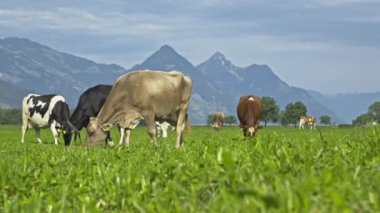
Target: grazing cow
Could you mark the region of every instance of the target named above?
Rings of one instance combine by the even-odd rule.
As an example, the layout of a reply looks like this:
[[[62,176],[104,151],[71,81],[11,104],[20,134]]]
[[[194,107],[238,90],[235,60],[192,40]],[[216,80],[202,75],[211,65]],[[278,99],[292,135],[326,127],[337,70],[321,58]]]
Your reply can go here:
[[[88,89],[81,95],[79,99],[78,104],[70,118],[70,122],[79,130],[75,135],[75,141],[78,136],[80,137],[79,131],[84,127],[87,127],[89,123],[91,117],[96,117],[100,111],[103,105],[112,89],[112,85],[97,85]],[[114,144],[110,136],[110,132],[107,132],[107,136],[106,141],[111,146]],[[122,143],[123,130],[121,132],[121,136],[120,143]]]
[[[219,131],[224,123],[225,120],[225,116],[223,112],[217,112],[212,115],[212,122],[211,126],[215,131]]]
[[[240,97],[239,102],[237,108],[237,115],[240,122],[240,127],[241,129],[242,127],[244,136],[250,137],[254,137],[259,128],[259,122],[263,115],[263,109],[261,101],[259,97],[251,95],[247,95],[249,96],[244,96]]]
[[[191,93],[192,84],[192,80],[188,77],[179,72],[174,71],[170,72],[166,72],[145,70],[146,71],[137,71],[125,74],[119,77],[116,81],[112,89],[110,94],[97,117],[90,120],[86,142],[87,146],[97,145],[106,138],[106,133],[112,126],[116,124],[125,129],[124,143],[127,147],[129,144],[130,131],[136,127],[140,120],[144,120],[147,126],[149,136],[153,144],[157,145],[156,138],[155,121],[161,122],[166,121],[176,126],[177,137],[176,142],[176,147],[179,148],[183,141],[183,131],[188,120],[186,115],[188,110]]]
[[[317,121],[315,117],[313,116],[301,116],[299,122],[299,129],[304,129],[305,124],[306,125],[310,126],[310,129],[316,129],[316,123]]]
[[[169,123],[165,121],[161,123],[156,121],[155,123],[156,125],[156,129],[157,137],[160,137],[167,138],[167,132],[170,127],[172,127]],[[174,127],[171,129],[174,130]]]
[[[40,128],[46,128],[50,127],[51,130],[55,139],[55,144],[58,145],[58,139],[59,135],[56,128],[63,130],[63,136],[65,145],[69,145],[71,138],[72,131],[77,129],[69,122],[70,114],[69,108],[63,97],[59,95],[44,95],[30,94],[23,98],[22,107],[23,110],[22,115],[22,137],[21,142],[24,143],[25,134],[28,128],[34,128],[36,132],[37,142],[42,143],[40,136]]]

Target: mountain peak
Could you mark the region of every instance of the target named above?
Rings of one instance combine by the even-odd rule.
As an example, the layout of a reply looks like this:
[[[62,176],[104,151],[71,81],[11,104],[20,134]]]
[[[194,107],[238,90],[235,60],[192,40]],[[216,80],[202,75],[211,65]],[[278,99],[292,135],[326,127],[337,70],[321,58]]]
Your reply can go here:
[[[168,45],[163,45],[155,52],[151,55],[142,63],[133,67],[128,70],[148,69],[155,70],[159,70],[170,71],[175,70],[183,72],[188,75],[198,75],[198,70],[185,58],[174,50],[175,49]]]
[[[166,52],[164,53],[173,52],[177,52],[172,47],[166,44],[164,45],[162,45],[159,50],[161,52]]]
[[[225,60],[225,56],[220,52],[218,51],[214,53],[211,57],[212,58],[221,59]]]
[[[211,56],[209,60],[216,61],[220,62],[222,65],[226,64],[230,64],[230,63],[221,52],[218,51],[216,52]]]

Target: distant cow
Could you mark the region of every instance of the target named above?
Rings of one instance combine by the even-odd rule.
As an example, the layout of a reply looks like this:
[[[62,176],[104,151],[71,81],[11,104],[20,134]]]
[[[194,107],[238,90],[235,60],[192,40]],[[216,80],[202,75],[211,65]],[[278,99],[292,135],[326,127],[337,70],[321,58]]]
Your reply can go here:
[[[144,120],[147,126],[149,135],[153,144],[157,144],[156,139],[155,121],[161,122],[166,121],[176,126],[177,136],[176,143],[176,147],[179,148],[183,142],[182,134],[185,127],[186,114],[188,109],[191,92],[192,83],[191,79],[179,72],[174,71],[170,72],[152,71],[145,70],[133,72],[123,75],[117,79],[112,89],[110,94],[97,117],[90,120],[86,142],[86,146],[97,145],[106,138],[106,133],[112,126],[116,124],[125,129],[124,143],[127,147],[129,144],[130,131],[136,127],[140,120]]]
[[[316,123],[317,121],[315,117],[313,116],[301,116],[299,122],[299,129],[304,129],[305,124],[306,125],[310,126],[310,129],[316,129]]]
[[[225,120],[225,116],[223,112],[217,112],[212,115],[212,122],[211,127],[215,130],[217,131],[220,130],[223,125]]]
[[[65,146],[70,144],[72,130],[76,130],[76,128],[71,124],[69,120],[70,114],[69,108],[65,100],[62,96],[58,95],[45,95],[29,94],[23,99],[22,106],[23,111],[22,114],[22,137],[21,142],[24,143],[25,134],[28,128],[34,128],[36,132],[37,142],[42,143],[40,136],[40,128],[46,128],[50,127],[53,134],[56,146],[58,143],[58,139],[59,135],[57,131],[57,128],[62,130]]]
[[[160,137],[167,138],[168,133],[167,133],[169,128],[173,127],[172,129],[174,130],[174,127],[173,126],[169,125],[171,124],[165,121],[161,123],[156,121],[155,124],[156,122],[156,129],[157,137]]]
[[[71,123],[79,130],[83,128],[88,126],[91,117],[96,117],[100,111],[112,89],[112,85],[98,85],[88,89],[81,95],[79,99],[78,104],[70,118]],[[110,136],[110,132],[107,132],[106,142],[112,145],[114,144]],[[121,131],[121,136],[120,143],[122,143],[122,138],[125,131]],[[75,136],[75,141],[78,135],[80,138],[79,131]]]
[[[250,137],[254,137],[259,127],[259,122],[263,115],[263,109],[261,101],[259,97],[251,95],[247,95],[249,96],[242,96],[239,100],[239,102],[237,108],[237,113],[240,124],[239,126],[243,129],[243,132],[244,136]]]

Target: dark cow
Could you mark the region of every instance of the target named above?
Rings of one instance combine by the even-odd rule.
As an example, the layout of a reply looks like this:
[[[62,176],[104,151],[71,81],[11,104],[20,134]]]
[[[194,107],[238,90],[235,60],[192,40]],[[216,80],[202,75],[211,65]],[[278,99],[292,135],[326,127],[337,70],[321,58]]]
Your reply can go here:
[[[242,96],[239,101],[237,108],[237,112],[238,118],[240,122],[240,126],[243,130],[244,137],[245,136],[250,137],[254,137],[259,128],[259,122],[263,115],[263,109],[261,101],[259,97],[251,95],[247,95],[249,96]]]
[[[155,121],[161,122],[166,121],[176,126],[177,135],[176,144],[177,149],[181,146],[183,139],[183,131],[185,127],[185,120],[188,121],[186,114],[188,109],[191,92],[192,82],[190,78],[179,72],[174,71],[170,72],[152,71],[146,70],[132,72],[121,76],[117,79],[106,102],[97,117],[90,120],[86,142],[87,146],[97,145],[106,138],[106,133],[112,126],[116,124],[125,129],[124,145],[129,146],[130,131],[136,127],[140,120],[144,120],[147,126],[149,135],[153,144],[156,144],[156,136]]]
[[[79,130],[77,134],[75,134],[75,141],[78,136],[80,137],[79,132],[83,127],[87,127],[89,123],[91,117],[96,117],[100,111],[112,89],[112,85],[98,85],[88,89],[81,95],[79,99],[78,104],[70,118],[70,122]],[[114,144],[110,136],[110,132],[107,132],[107,136],[106,140],[110,145]],[[122,142],[122,140],[119,141]],[[123,130],[122,133],[123,135]]]
[[[62,130],[65,145],[69,145],[71,139],[72,131],[77,129],[69,122],[70,114],[69,108],[65,100],[62,96],[58,95],[44,95],[30,94],[23,99],[22,106],[23,111],[22,114],[22,137],[21,142],[24,143],[25,134],[28,128],[34,128],[36,132],[37,140],[40,143],[42,143],[40,136],[40,128],[46,128],[50,127],[51,130],[55,139],[55,144],[58,145],[58,139],[59,135],[56,128]]]
[[[211,127],[215,130],[217,131],[220,130],[224,123],[225,117],[225,116],[223,112],[217,112],[212,115],[212,122]]]

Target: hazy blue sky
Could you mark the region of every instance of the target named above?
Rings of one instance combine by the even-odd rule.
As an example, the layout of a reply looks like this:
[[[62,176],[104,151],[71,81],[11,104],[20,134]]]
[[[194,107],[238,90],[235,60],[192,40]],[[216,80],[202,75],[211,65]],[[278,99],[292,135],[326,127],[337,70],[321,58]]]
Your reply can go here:
[[[210,57],[215,51],[220,51],[237,66],[247,66],[251,64],[268,64],[278,76],[290,85],[320,91],[326,93],[351,92],[369,92],[380,91],[380,0],[238,0],[128,0],[1,0],[0,11],[0,38],[12,36],[29,38],[59,50],[88,58],[99,62],[119,64],[127,68],[143,61],[163,44],[168,44],[196,65]]]

